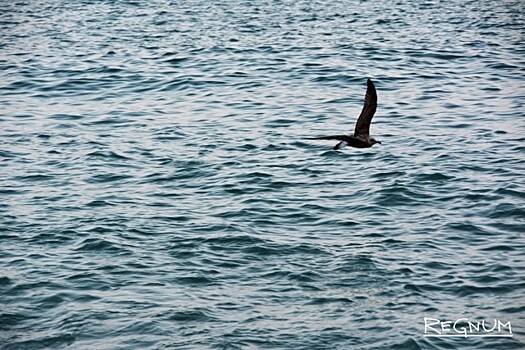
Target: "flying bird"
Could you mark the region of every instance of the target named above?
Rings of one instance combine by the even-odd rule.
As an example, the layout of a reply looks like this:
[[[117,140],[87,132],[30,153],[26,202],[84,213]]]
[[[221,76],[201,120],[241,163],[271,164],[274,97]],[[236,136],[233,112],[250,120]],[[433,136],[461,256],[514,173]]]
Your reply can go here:
[[[309,140],[338,140],[341,141],[332,148],[335,150],[341,149],[347,146],[358,148],[370,148],[376,143],[381,144],[381,142],[370,137],[369,132],[371,122],[377,107],[377,96],[375,86],[371,79],[367,79],[367,90],[365,96],[364,105],[356,124],[355,130],[353,135],[337,135],[307,138]]]

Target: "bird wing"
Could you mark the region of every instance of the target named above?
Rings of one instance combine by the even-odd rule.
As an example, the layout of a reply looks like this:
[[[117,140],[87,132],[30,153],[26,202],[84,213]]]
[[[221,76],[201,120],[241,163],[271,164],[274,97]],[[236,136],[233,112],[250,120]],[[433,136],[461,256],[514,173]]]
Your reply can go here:
[[[367,139],[369,135],[369,130],[371,122],[376,110],[377,106],[377,97],[376,90],[374,84],[371,79],[367,79],[367,90],[365,96],[364,105],[360,115],[356,124],[355,132],[354,133],[354,137],[365,136]]]
[[[308,138],[305,139],[312,140],[333,140],[348,141],[349,138],[351,138],[347,135],[333,135],[331,136],[325,136]]]

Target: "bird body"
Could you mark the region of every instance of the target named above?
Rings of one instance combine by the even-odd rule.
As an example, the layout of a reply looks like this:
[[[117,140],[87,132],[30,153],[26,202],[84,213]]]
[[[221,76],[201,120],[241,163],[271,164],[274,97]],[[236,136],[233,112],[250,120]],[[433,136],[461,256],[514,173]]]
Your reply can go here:
[[[357,121],[354,133],[351,135],[336,135],[306,138],[310,140],[338,140],[341,141],[332,148],[334,149],[341,149],[347,146],[358,148],[368,148],[377,143],[381,144],[381,142],[370,137],[369,132],[371,122],[377,108],[377,95],[375,86],[371,79],[367,79],[367,92],[366,90],[364,105],[360,115]]]
[[[334,146],[334,149],[341,149],[347,146],[358,148],[367,148],[371,147],[374,143],[371,143],[369,139],[351,136],[349,135],[333,135],[331,136],[327,136],[308,138],[306,139],[313,140],[341,140],[338,144]]]

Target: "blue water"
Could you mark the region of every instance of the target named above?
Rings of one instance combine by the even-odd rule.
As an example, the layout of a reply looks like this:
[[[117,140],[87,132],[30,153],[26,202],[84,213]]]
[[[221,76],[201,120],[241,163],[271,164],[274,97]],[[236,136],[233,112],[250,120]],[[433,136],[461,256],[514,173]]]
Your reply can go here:
[[[437,1],[160,1],[4,1],[0,3],[0,349],[521,349],[525,348],[525,9],[523,1],[463,0]],[[351,132],[361,109],[368,76],[375,81],[379,101],[370,133],[383,143],[368,149],[330,150],[336,142],[303,140],[310,137]],[[453,321],[460,318],[511,321],[514,338],[425,338],[424,317]]]

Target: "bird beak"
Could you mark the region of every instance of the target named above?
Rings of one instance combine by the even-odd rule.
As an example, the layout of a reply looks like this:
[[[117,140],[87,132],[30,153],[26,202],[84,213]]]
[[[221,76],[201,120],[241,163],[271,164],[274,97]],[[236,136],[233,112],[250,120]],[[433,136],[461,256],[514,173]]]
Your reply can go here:
[[[382,144],[382,142],[380,141],[378,141],[375,143]]]

